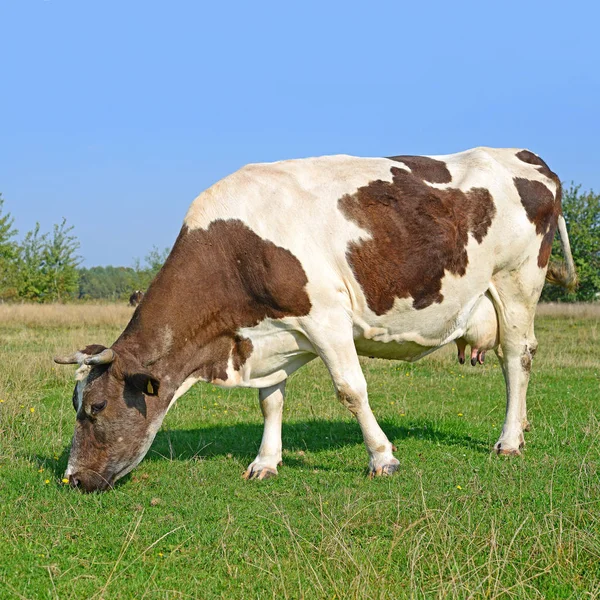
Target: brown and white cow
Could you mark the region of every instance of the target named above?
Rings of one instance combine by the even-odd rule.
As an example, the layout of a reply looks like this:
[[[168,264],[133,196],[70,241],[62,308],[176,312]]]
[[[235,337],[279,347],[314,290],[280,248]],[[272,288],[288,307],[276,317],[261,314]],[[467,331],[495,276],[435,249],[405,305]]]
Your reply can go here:
[[[212,186],[193,201],[173,249],[123,333],[111,347],[91,346],[56,362],[79,364],[73,400],[77,416],[67,475],[72,483],[89,491],[105,489],[134,468],[146,454],[170,406],[198,380],[226,387],[257,387],[265,423],[261,447],[244,476],[259,479],[275,474],[282,458],[281,423],[286,379],[297,369],[317,356],[326,363],[341,402],[357,417],[370,456],[369,470],[372,475],[392,474],[400,464],[369,406],[366,383],[358,359],[359,355],[413,361],[451,342],[473,346],[476,358],[482,350],[497,348],[507,387],[506,421],[495,449],[500,454],[519,454],[526,424],[526,392],[535,349],[534,314],[546,274],[555,230],[559,227],[567,269],[551,271],[552,278],[565,286],[574,285],[576,277],[561,209],[561,181],[538,156],[526,150],[479,148],[452,155],[429,157],[362,158],[334,156],[249,165]]]
[[[144,296],[144,292],[141,290],[136,290],[130,295],[129,300],[129,305],[133,307],[135,307],[139,305],[142,300]]]

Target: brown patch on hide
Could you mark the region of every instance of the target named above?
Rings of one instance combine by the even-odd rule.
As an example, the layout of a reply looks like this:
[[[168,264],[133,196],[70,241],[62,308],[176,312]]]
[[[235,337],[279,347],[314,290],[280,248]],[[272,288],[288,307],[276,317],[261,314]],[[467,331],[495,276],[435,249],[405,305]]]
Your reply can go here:
[[[392,308],[395,298],[413,298],[413,308],[423,309],[435,302],[442,302],[441,285],[446,271],[459,276],[465,275],[468,260],[466,248],[470,232],[480,244],[487,233],[496,212],[492,196],[486,188],[472,188],[466,192],[453,188],[441,190],[428,186],[421,178],[401,168],[392,167],[393,182],[376,180],[358,189],[356,193],[343,196],[337,204],[345,216],[372,235],[372,239],[349,243],[347,257],[355,275],[364,292],[370,309],[380,316]]]
[[[561,204],[561,187],[558,187],[556,198],[544,184],[539,181],[516,177],[513,180],[528,218],[535,226],[537,234],[543,236],[538,255],[538,267],[543,268],[547,267],[552,249],[552,244],[558,222],[558,218],[562,211]]]
[[[560,181],[555,173],[551,171],[545,161],[535,154],[527,150],[521,150],[515,155],[518,159],[528,164],[533,165],[538,167],[537,171],[560,185]]]
[[[152,337],[159,323],[167,324],[172,334],[173,346],[169,353],[169,362],[176,371],[183,368],[186,376],[198,375],[205,379],[226,381],[227,363],[231,355],[236,371],[244,364],[252,352],[252,343],[237,333],[240,328],[255,326],[266,318],[278,319],[309,314],[311,304],[306,291],[307,277],[298,259],[289,251],[263,239],[239,220],[215,220],[205,229],[190,229],[184,226],[163,268],[157,276],[116,347],[122,344],[135,344],[150,347],[155,343]]]
[[[233,367],[236,371],[240,369],[250,356],[253,350],[253,345],[250,339],[240,336],[236,336],[234,340],[234,348],[232,356],[233,358]]]
[[[423,156],[395,156],[388,159],[401,162],[408,166],[415,177],[422,179],[431,183],[437,183],[441,184],[450,183],[452,179],[451,175],[445,163],[439,160]]]
[[[513,178],[529,220],[536,225],[536,233],[543,235],[538,257],[538,267],[543,268],[547,267],[551,254],[552,244],[557,226],[558,218],[562,213],[562,187],[559,177],[551,171],[545,161],[535,154],[527,150],[521,150],[515,155],[519,160],[536,167],[536,171],[553,181],[556,185],[556,191],[554,195],[545,185],[538,181],[531,181],[525,178]]]

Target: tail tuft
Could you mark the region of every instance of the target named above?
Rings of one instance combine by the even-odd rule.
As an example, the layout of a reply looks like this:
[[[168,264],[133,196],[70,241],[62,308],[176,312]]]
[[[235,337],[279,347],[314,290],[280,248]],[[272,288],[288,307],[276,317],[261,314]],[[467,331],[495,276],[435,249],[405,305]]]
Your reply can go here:
[[[565,263],[552,262],[549,266],[546,275],[546,281],[551,284],[560,286],[571,292],[575,291],[579,283],[577,274],[568,269]]]

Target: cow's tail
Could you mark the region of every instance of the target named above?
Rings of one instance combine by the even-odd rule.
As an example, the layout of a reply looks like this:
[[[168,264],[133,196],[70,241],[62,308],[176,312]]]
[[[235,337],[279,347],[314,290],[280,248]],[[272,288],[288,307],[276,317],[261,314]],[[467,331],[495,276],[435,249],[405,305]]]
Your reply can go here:
[[[565,220],[561,213],[558,218],[558,230],[560,238],[564,262],[552,262],[549,266],[546,276],[546,279],[549,283],[563,287],[569,291],[573,291],[578,286],[578,279],[571,251]]]

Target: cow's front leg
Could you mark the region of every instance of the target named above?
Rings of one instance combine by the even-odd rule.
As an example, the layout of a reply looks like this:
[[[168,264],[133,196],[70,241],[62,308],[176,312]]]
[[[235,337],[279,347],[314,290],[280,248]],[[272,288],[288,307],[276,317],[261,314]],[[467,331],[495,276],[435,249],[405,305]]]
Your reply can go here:
[[[277,467],[282,463],[282,441],[281,437],[283,405],[285,386],[285,380],[277,385],[259,390],[259,398],[261,410],[264,418],[264,430],[261,445],[257,456],[242,476],[246,479],[264,479],[278,475]]]

